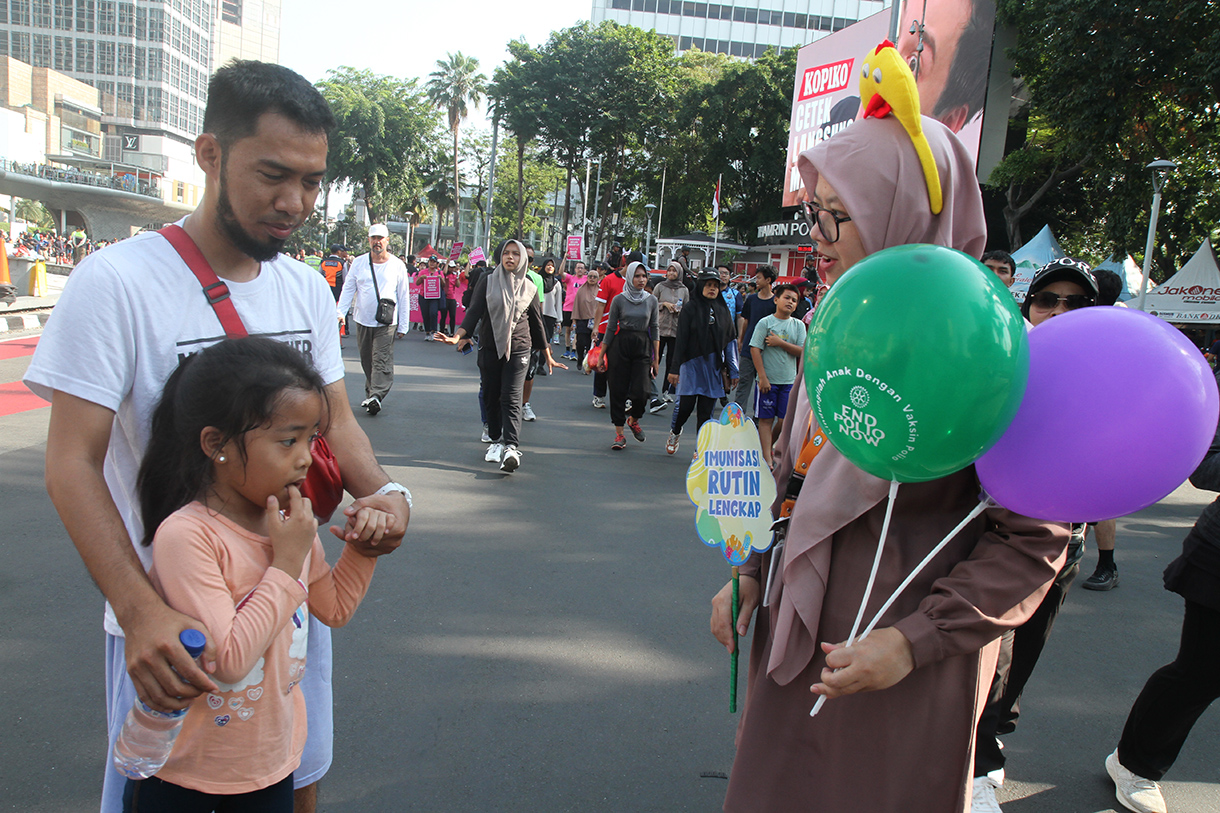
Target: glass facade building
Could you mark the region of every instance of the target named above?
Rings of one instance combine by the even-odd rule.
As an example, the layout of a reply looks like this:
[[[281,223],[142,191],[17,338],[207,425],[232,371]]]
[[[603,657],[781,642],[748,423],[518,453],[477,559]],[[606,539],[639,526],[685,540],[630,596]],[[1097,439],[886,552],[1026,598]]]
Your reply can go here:
[[[192,141],[201,129],[209,76],[216,66],[235,54],[278,62],[280,0],[9,0],[0,0],[0,56],[10,56],[36,67],[47,67],[89,84],[100,92],[103,121],[113,127],[124,127]],[[120,149],[116,134],[114,144],[107,144],[108,151]]]
[[[591,18],[594,25],[606,19],[669,36],[674,41],[676,51],[681,52],[694,49],[749,59],[760,57],[769,46],[780,50],[802,46],[888,7],[889,3],[876,0],[751,0],[721,3],[683,2],[679,0],[593,0]]]

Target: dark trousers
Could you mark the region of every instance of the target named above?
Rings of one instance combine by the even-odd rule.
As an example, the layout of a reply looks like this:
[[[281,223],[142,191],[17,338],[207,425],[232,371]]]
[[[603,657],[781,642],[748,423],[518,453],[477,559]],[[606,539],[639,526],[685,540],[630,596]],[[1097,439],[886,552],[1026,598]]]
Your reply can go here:
[[[438,314],[442,303],[441,299],[421,299],[421,309],[425,332],[430,334],[436,331]]]
[[[555,331],[559,321],[554,317],[544,315],[543,318],[544,331],[548,343],[551,343],[555,335]]]
[[[493,342],[489,347],[479,349],[479,362],[489,436],[507,446],[518,446],[522,415],[522,400],[525,376],[531,353],[528,347],[513,348],[508,359],[497,357]]]
[[[672,371],[673,356],[676,345],[676,337],[669,337],[661,336],[659,340],[659,349],[658,364],[662,355],[665,360],[663,371],[663,382],[661,392],[672,392],[674,388],[669,382],[668,377]]]
[[[162,780],[155,776],[139,781],[128,780],[124,788],[123,801],[123,813],[214,813],[293,813],[293,776],[291,772],[286,778],[268,787],[246,793],[231,795],[210,794],[182,787]]]
[[[988,700],[977,726],[974,776],[979,777],[1004,767],[1005,758],[996,740],[997,735],[1014,732],[1020,711],[1021,696],[1048,639],[1071,584],[1079,570],[1079,559],[1082,551],[1072,552],[1039,607],[1023,625],[1005,633],[1001,640],[1001,649]]]
[[[752,402],[755,390],[756,375],[752,354],[747,343],[739,357],[739,377],[738,384],[731,397],[740,406],[747,416],[753,417],[753,409]]]
[[[456,329],[457,301],[453,299],[447,299],[439,309],[439,327],[442,331],[446,330],[446,318],[448,322],[448,331],[451,335]]]
[[[607,374],[603,372],[594,371],[593,376],[593,389],[595,397],[605,398],[607,394]],[[599,342],[602,338],[602,334],[598,334]]]
[[[385,325],[370,327],[357,324],[357,338],[361,364],[366,378],[365,391],[366,397],[376,397],[383,402],[393,383],[393,357],[395,325]]]
[[[679,397],[678,401],[675,407],[671,421],[671,432],[676,435],[681,433],[683,426],[693,411],[697,411],[697,425],[700,427],[711,418],[716,402],[715,398],[702,395],[684,395]]]
[[[576,353],[578,362],[583,365],[584,360],[591,346],[591,332],[584,332],[576,331]]]
[[[624,426],[626,415],[626,400],[632,400],[631,416],[637,419],[642,416],[647,402],[647,391],[649,387],[651,360],[651,344],[648,333],[644,331],[620,331],[611,345],[607,372],[610,400],[610,412],[612,424],[616,426]]]
[[[1122,765],[1139,776],[1159,781],[1173,764],[1195,722],[1220,694],[1220,612],[1187,599],[1181,633],[1179,652],[1173,662],[1156,671],[1148,680],[1129,713],[1118,747],[1119,759]]]

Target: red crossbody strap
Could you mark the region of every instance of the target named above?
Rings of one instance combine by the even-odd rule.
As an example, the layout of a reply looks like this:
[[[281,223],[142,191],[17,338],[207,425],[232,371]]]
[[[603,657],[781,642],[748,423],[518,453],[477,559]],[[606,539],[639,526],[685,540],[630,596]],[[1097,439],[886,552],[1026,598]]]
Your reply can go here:
[[[169,224],[158,232],[170,243],[198,280],[209,304],[215,312],[228,338],[240,338],[249,335],[230,297],[230,292],[227,286],[216,274],[196,244],[186,231],[176,224]]]

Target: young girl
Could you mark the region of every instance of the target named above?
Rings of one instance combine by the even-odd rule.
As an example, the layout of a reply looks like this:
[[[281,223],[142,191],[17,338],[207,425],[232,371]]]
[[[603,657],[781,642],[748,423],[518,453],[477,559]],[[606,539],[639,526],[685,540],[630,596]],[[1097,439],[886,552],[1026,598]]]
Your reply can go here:
[[[152,582],[171,607],[200,621],[215,650],[215,662],[206,664],[220,691],[199,697],[189,709],[173,751],[163,769],[147,780],[126,783],[124,811],[292,811],[292,773],[299,763],[306,735],[305,701],[296,685],[303,676],[310,612],[329,626],[341,626],[351,618],[369,585],[375,562],[348,545],[333,570],[327,566],[309,502],[299,492],[311,463],[310,440],[323,429],[327,408],[323,381],[302,354],[283,343],[263,338],[227,340],[184,360],[170,377],[152,418],[151,436],[137,481],[146,535],[141,544],[153,546]]]

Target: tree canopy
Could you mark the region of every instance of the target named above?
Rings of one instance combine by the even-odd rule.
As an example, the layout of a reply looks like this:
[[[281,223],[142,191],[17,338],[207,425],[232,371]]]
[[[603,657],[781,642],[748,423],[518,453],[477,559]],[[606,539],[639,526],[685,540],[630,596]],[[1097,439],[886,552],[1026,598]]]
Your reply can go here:
[[[1167,0],[1155,4],[1127,0],[999,0],[999,20],[1018,31],[1018,45],[1009,53],[1029,95],[1029,105],[1016,119],[1018,145],[993,172],[988,184],[1005,195],[1009,240],[1017,244],[1041,223],[1050,223],[1066,248],[1098,261],[1112,254],[1142,256],[1152,194],[1147,164],[1160,158],[1175,161],[1179,169],[1168,176],[1154,257],[1154,276],[1160,279],[1173,272],[1220,222],[1220,197],[1216,195],[1220,157],[1220,4],[1207,0]]]
[[[420,156],[434,156],[441,136],[439,115],[415,80],[376,75],[369,71],[344,67],[330,72],[318,86],[336,118],[337,126],[329,142],[327,183],[339,182],[364,186],[370,219],[381,220],[392,214],[400,214],[408,200],[422,192],[421,178],[427,166],[421,165]]]

